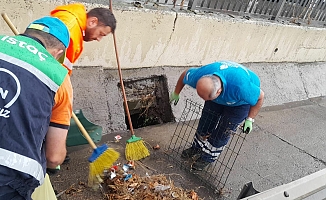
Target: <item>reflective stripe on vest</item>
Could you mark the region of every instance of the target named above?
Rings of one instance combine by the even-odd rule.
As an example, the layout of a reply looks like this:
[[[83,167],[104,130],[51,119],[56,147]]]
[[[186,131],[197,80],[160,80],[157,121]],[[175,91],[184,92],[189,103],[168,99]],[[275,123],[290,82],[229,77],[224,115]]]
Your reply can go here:
[[[44,173],[41,164],[40,164],[36,161],[28,157],[0,148],[0,165],[7,167],[11,169],[15,169],[16,170],[30,175],[39,181],[40,185],[43,184],[44,180]]]
[[[33,74],[39,79],[52,90],[52,91],[57,92],[59,85],[58,85],[46,75],[42,72],[30,64],[28,63],[13,57],[2,53],[0,53],[0,59],[4,60],[15,65],[25,69],[26,70]]]
[[[69,69],[72,70],[73,68],[73,63],[71,63],[69,59],[66,57],[65,56],[63,64]]]

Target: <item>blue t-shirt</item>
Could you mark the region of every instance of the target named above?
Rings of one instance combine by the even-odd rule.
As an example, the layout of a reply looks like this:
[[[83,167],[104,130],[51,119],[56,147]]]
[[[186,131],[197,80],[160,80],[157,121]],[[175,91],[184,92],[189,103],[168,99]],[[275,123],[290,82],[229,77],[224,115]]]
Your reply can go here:
[[[183,80],[183,83],[195,88],[199,79],[205,75],[215,75],[219,76],[221,80],[223,85],[223,89],[221,94],[215,99],[213,101],[221,105],[236,106],[244,105],[248,104],[252,106],[256,105],[257,102],[260,95],[260,80],[258,76],[253,72],[242,65],[234,62],[228,61],[221,61],[206,65],[199,68],[191,68],[187,71]]]

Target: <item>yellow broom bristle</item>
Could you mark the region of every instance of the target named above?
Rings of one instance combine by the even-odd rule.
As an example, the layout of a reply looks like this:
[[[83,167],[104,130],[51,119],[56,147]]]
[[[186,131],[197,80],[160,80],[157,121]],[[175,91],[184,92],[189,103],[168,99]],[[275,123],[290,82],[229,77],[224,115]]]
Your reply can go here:
[[[92,185],[93,180],[97,179],[96,178],[96,175],[102,175],[104,170],[107,169],[111,168],[114,163],[119,157],[120,154],[118,152],[111,148],[109,148],[101,154],[95,161],[90,163],[89,170],[89,185]]]
[[[145,145],[143,140],[138,140],[138,141],[127,143],[125,150],[126,159],[129,160],[139,160],[146,157],[150,155],[149,151]]]
[[[94,171],[94,165],[90,164],[89,169],[88,184],[89,187],[91,187],[96,184],[96,174],[95,176],[92,172],[91,174],[91,171]]]

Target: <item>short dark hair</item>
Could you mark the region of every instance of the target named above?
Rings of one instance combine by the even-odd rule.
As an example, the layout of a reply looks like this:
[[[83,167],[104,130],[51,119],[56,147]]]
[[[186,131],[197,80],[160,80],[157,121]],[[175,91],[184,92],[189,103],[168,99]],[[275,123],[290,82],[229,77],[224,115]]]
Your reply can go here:
[[[48,33],[41,31],[42,30],[32,29],[29,28],[25,30],[24,34],[35,37],[41,40],[43,43],[45,47],[45,48],[50,49],[57,49],[64,50],[66,49],[63,43],[55,37],[52,35]]]
[[[105,8],[104,8],[98,7],[100,8],[94,8],[90,10],[87,14],[87,17],[96,17],[98,20],[100,25],[108,26],[110,27],[112,32],[114,32],[116,28],[116,20],[113,14],[109,9]]]

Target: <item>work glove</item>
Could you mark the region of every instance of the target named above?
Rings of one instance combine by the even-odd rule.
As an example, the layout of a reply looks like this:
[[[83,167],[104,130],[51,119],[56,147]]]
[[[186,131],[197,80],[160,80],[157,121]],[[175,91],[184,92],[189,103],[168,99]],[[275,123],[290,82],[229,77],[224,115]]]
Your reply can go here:
[[[254,120],[251,118],[247,118],[244,123],[243,128],[243,132],[247,134],[249,134],[252,130],[252,125]]]
[[[178,105],[177,104],[179,100],[179,95],[174,92],[172,92],[170,96],[170,102],[171,104],[174,100],[174,105]]]
[[[57,173],[60,169],[60,165],[59,165],[54,169],[50,168],[46,168],[46,172],[50,175],[53,175]]]

